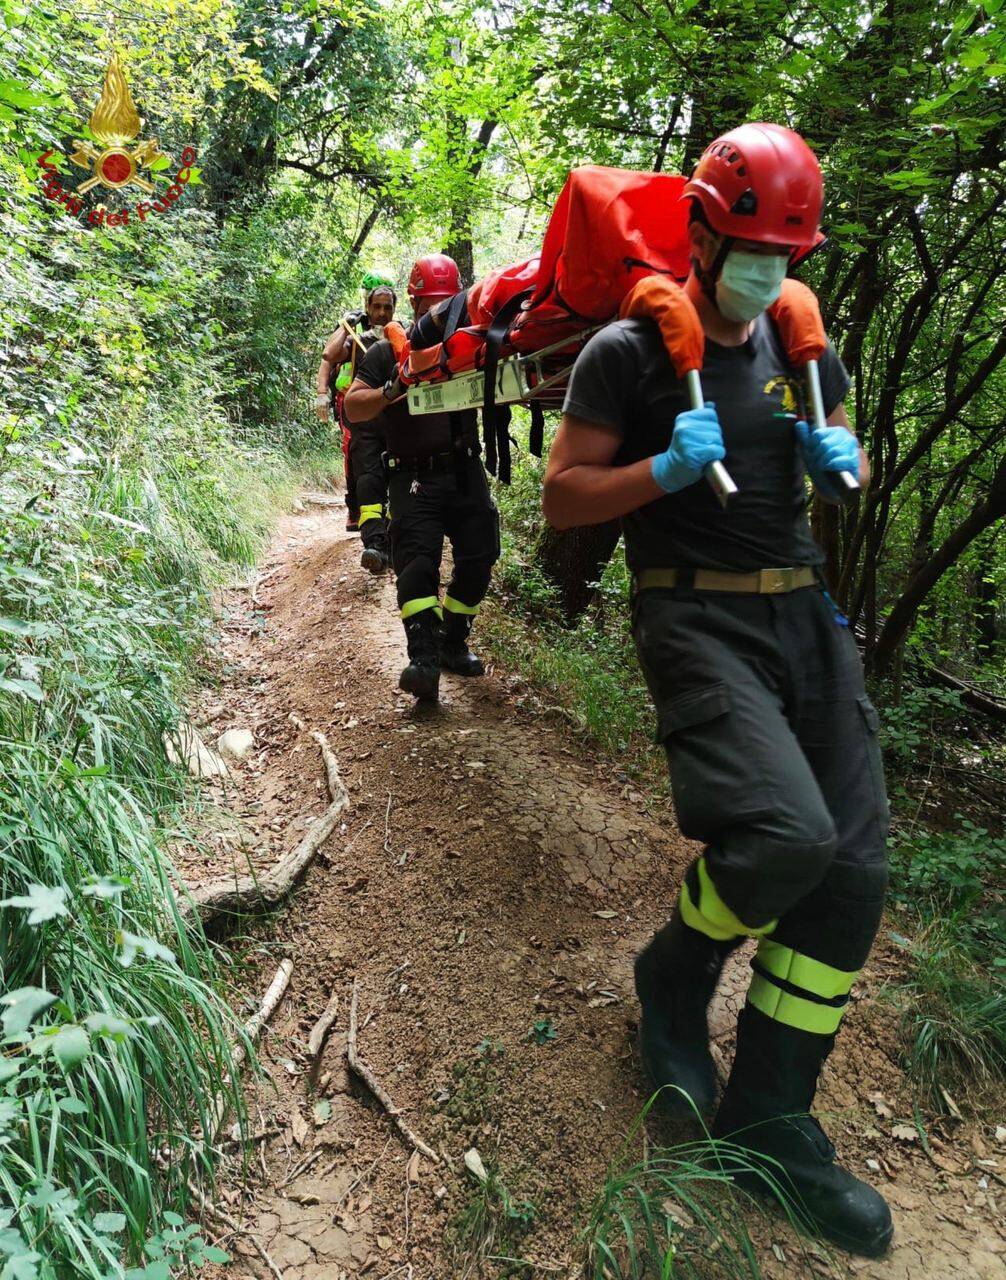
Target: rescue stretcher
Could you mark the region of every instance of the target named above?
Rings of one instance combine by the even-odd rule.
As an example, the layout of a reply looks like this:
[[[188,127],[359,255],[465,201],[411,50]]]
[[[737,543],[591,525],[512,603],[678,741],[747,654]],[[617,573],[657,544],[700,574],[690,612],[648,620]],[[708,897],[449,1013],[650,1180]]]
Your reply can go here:
[[[493,272],[444,304],[442,342],[402,351],[399,374],[407,387],[408,412],[419,415],[482,408],[488,468],[509,483],[509,406],[520,402],[532,410],[531,451],[541,457],[544,409],[560,409],[572,367],[588,338],[618,318],[645,318],[657,324],[676,375],[684,380],[693,409],[704,404],[699,372],[704,362],[705,337],[697,311],[682,286],[691,268],[683,177],[588,166],[571,172],[549,221],[540,255]],[[779,298],[768,310],[791,364],[806,375],[807,405],[803,415],[817,428],[826,422],[818,366],[828,342],[816,296],[801,282],[786,278]],[[724,508],[737,490],[722,462],[713,462],[703,472]],[[841,472],[841,481],[851,493],[860,487],[851,473]]]
[[[498,405],[537,404],[544,409],[561,408],[569,376],[578,354],[587,340],[604,326],[599,323],[532,353],[516,353],[500,360],[495,371],[494,403]],[[482,408],[484,404],[486,371],[484,367],[456,374],[444,381],[418,384],[409,388],[407,402],[410,413],[419,415]]]

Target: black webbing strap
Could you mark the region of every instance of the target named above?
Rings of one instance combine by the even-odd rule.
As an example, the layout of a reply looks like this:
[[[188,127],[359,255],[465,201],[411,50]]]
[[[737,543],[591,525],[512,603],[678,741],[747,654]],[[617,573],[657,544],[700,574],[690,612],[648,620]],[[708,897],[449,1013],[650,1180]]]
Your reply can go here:
[[[503,405],[494,407],[494,412],[496,416],[496,434],[499,454],[498,471],[498,478],[501,484],[511,484],[511,460],[509,428],[512,416],[510,405]]]
[[[508,430],[511,414],[507,408],[504,421],[495,399],[495,387],[499,359],[503,343],[512,322],[526,300],[530,298],[534,290],[529,288],[507,300],[494,317],[487,332],[485,344],[483,413],[483,426],[487,467],[503,483],[510,483],[510,443]]]
[[[469,316],[467,304],[468,298],[468,290],[463,290],[451,298],[443,315],[443,324],[442,341],[446,342],[461,327],[469,321]]]
[[[544,437],[544,412],[540,403],[533,400],[529,404],[531,421],[529,436],[529,450],[534,456],[541,458],[543,453]]]

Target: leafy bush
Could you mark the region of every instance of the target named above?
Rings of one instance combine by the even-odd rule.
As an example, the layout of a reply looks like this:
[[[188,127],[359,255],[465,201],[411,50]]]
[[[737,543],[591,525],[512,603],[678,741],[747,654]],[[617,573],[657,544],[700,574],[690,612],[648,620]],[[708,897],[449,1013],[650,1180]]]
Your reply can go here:
[[[957,945],[982,965],[986,972],[1006,980],[1006,839],[991,836],[987,830],[958,814],[959,830],[953,833],[917,832],[892,849],[892,899],[911,909],[924,922],[939,920],[944,931],[953,933]]]
[[[898,704],[885,706],[882,719],[881,740],[888,766],[897,772],[908,772],[917,764],[920,748],[935,741],[958,721],[965,712],[957,691],[937,687],[909,686],[904,691]]]
[[[7,246],[0,277],[0,896],[0,1015],[0,1275],[18,1280],[120,1277],[131,1264],[145,1280],[164,1280],[172,1269],[218,1258],[184,1222],[194,1184],[210,1180],[216,1154],[202,1143],[224,1099],[241,1113],[231,1048],[238,1028],[221,997],[214,955],[197,926],[183,925],[175,901],[181,887],[163,849],[189,785],[166,762],[162,735],[177,725],[198,655],[209,634],[208,590],[238,563],[249,564],[267,533],[277,503],[296,483],[289,443],[301,440],[300,427],[276,420],[273,449],[238,441],[223,405],[233,390],[217,305],[221,278],[220,233],[213,218],[190,206],[161,221],[107,235],[34,207],[0,162],[0,230]]]

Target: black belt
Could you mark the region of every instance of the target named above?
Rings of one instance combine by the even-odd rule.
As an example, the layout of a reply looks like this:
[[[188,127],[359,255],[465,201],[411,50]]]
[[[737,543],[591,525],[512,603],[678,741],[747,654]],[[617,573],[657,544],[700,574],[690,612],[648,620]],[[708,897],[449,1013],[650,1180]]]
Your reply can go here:
[[[465,446],[459,449],[433,454],[404,457],[388,454],[384,455],[388,471],[399,471],[419,472],[439,470],[457,466],[470,459],[479,457],[478,450],[472,446]]]

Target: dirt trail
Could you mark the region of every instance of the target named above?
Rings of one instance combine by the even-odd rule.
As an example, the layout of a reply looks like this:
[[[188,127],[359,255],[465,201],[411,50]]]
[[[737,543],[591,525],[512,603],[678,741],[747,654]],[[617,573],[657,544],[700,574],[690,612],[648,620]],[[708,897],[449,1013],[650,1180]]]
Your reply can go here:
[[[262,1043],[263,1077],[252,1121],[269,1133],[223,1193],[226,1210],[254,1228],[285,1280],[407,1276],[428,1280],[478,1274],[450,1251],[475,1185],[460,1158],[472,1146],[497,1167],[515,1202],[533,1201],[536,1220],[517,1248],[537,1265],[525,1275],[567,1274],[569,1252],[593,1195],[646,1097],[635,1049],[631,957],[666,915],[680,871],[694,851],[677,833],[664,799],[645,795],[578,741],[518,705],[518,681],[497,672],[475,682],[444,675],[440,708],[420,711],[396,686],[405,651],[390,580],[373,580],[358,568],[358,540],[344,533],[342,507],[311,504],[281,522],[255,592],[227,592],[222,609],[224,680],[193,712],[208,739],[230,727],[252,728],[256,750],[218,790],[219,809],[208,815],[212,864],[192,852],[182,867],[191,881],[274,861],[328,803],[312,728],[327,733],[352,797],[346,820],[270,930],[239,928],[229,942],[253,967],[244,983],[252,1005],[284,955],[296,960],[292,983]],[[885,1262],[850,1264],[864,1278],[1003,1277],[1006,1150],[990,1151],[961,1130],[929,1159],[913,1141],[895,1142],[891,1126],[911,1114],[885,1046],[893,1043],[893,1010],[876,992],[894,961],[881,952],[864,983],[822,1090],[829,1129],[854,1170],[874,1178],[893,1202],[897,1247]],[[411,1154],[374,1100],[346,1075],[344,1053],[352,979],[361,983],[360,1049],[415,1131],[451,1162],[407,1169]],[[767,1277],[799,1274],[791,1236],[776,1221],[756,1228]],[[714,1012],[718,1052],[729,1060],[729,1017],[742,998],[746,974],[743,958],[728,972]],[[336,989],[341,1007],[312,1088],[305,1055],[308,1033]],[[269,1274],[246,1242],[238,1241],[231,1277]]]

